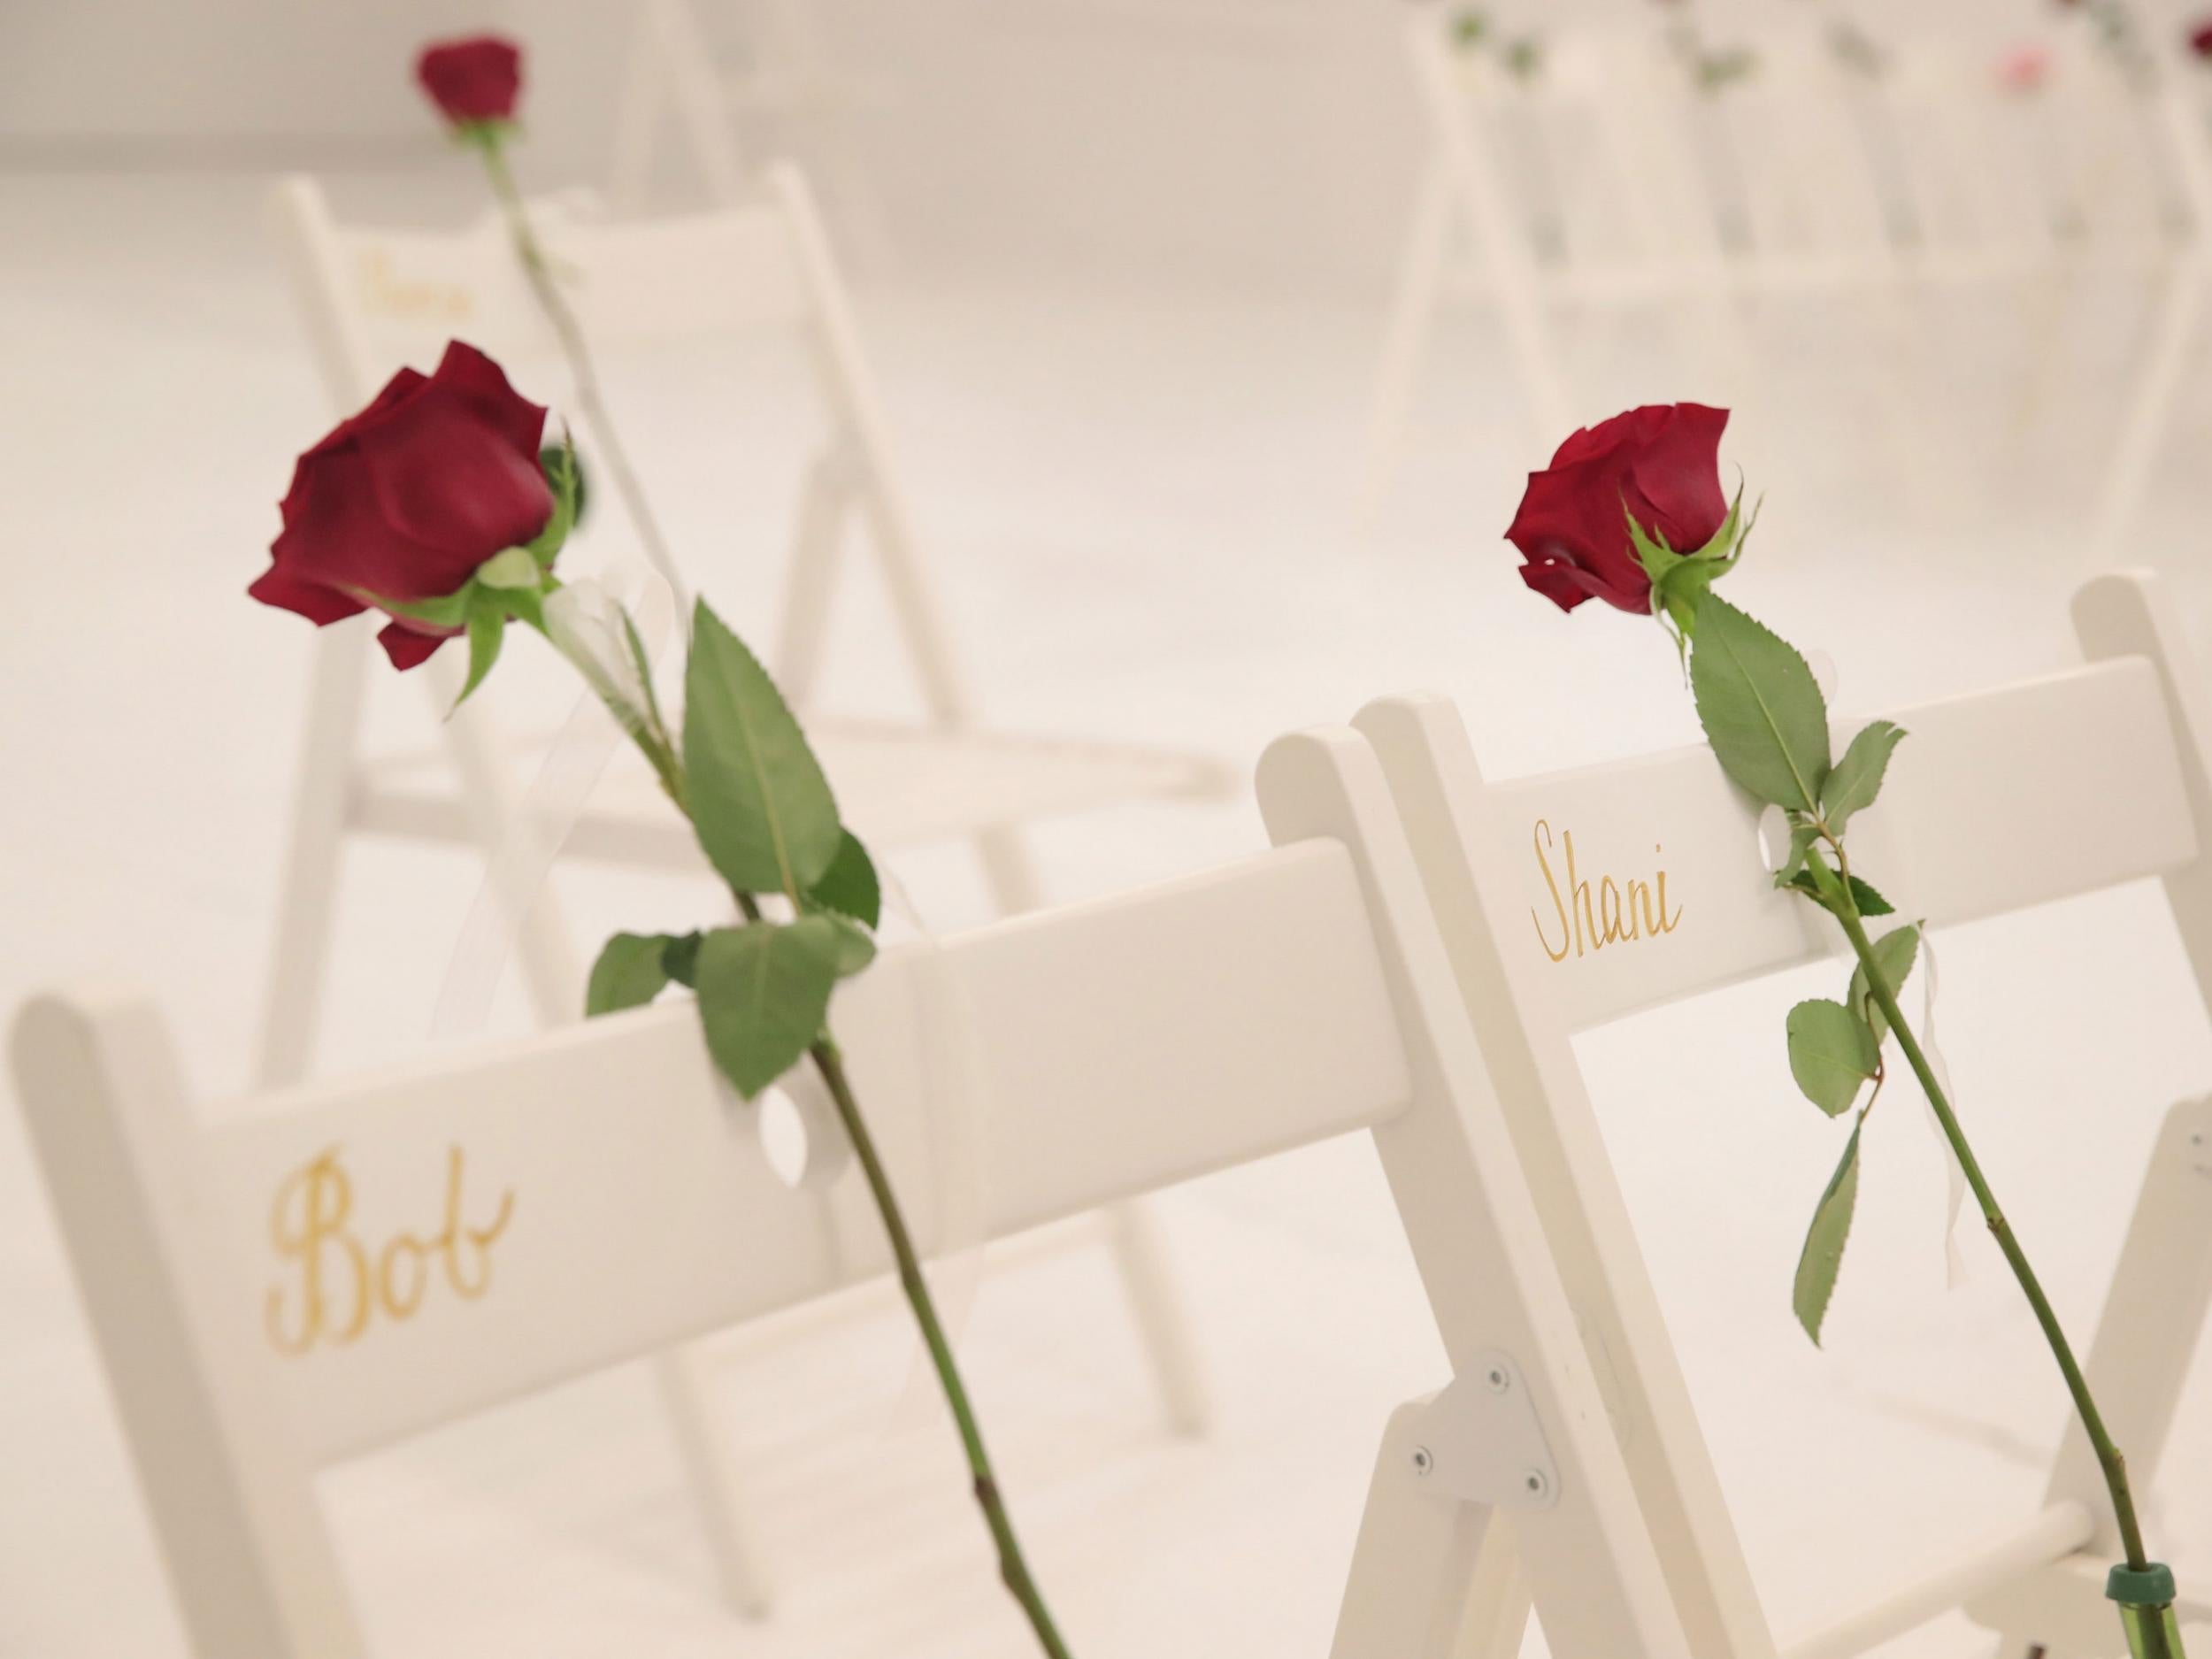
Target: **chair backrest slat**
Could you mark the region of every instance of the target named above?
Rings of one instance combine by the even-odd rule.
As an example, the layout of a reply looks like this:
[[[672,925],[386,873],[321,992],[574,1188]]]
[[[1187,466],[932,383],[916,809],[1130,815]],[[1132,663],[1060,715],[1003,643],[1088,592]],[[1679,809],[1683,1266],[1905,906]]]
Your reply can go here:
[[[222,1217],[232,1279],[273,1360],[276,1387],[311,1459],[322,1463],[565,1377],[826,1293],[888,1266],[879,1227],[856,1181],[788,1187],[764,1154],[755,1122],[718,1085],[687,1005],[654,1009],[342,1085],[283,1095],[207,1134],[208,1210]],[[996,1235],[1390,1118],[1408,1098],[1404,1063],[1363,902],[1343,848],[1316,841],[1115,900],[1007,922],[943,943],[891,950],[839,996],[833,1024],[923,1248],[945,1240],[952,1205],[931,1175],[933,1141],[931,1091],[971,1099],[979,1231]]]
[[[1880,801],[1852,824],[1855,860],[1906,917],[1960,923],[2173,870],[2194,860],[2198,842],[2157,673],[2147,659],[2127,657],[2004,688],[1932,702],[1893,715],[1909,734],[1894,753]],[[1495,810],[1518,844],[1530,927],[1541,943],[1571,1025],[1578,1028],[1828,954],[1832,945],[1816,912],[1761,876],[1759,815],[1701,745],[1668,754],[1491,785]],[[1839,722],[1833,739],[1838,755],[1860,722]]]
[[[531,221],[588,339],[602,344],[696,337],[807,324],[818,305],[797,254],[788,170],[779,170],[752,202],[678,217],[632,221],[610,218],[591,199],[570,194],[532,202]],[[314,180],[287,180],[275,199],[280,227],[296,259],[305,262],[301,290],[317,325],[350,341],[359,372],[377,379],[390,363],[433,363],[449,338],[462,337],[503,360],[554,356],[558,344],[536,304],[502,219],[494,211],[453,231],[339,223]]]

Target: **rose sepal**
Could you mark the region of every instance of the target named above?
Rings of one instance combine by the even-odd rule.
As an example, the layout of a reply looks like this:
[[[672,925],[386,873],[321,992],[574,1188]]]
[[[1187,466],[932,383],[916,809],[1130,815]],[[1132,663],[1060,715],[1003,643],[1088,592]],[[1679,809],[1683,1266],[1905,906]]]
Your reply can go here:
[[[1686,554],[1674,550],[1663,534],[1647,533],[1624,504],[1632,547],[1651,583],[1651,608],[1684,654],[1694,638],[1696,605],[1715,581],[1732,569],[1740,557],[1758,514],[1756,503],[1747,521],[1742,513],[1743,488],[1740,483],[1721,526],[1703,546]]]
[[[572,530],[580,521],[582,504],[581,466],[572,439],[565,429],[561,444],[544,446],[539,456],[540,466],[556,498],[554,510],[542,528],[524,547],[543,568],[549,571]]]

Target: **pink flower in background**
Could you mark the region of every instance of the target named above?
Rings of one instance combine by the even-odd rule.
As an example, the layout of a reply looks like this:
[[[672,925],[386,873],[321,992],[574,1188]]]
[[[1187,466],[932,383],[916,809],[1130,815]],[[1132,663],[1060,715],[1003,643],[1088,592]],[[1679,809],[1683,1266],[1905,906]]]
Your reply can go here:
[[[2049,79],[2053,65],[2052,55],[2044,46],[2030,43],[2011,48],[2001,57],[1996,66],[1996,76],[2001,86],[2009,92],[2030,93],[2040,89]]]
[[[430,44],[419,56],[415,74],[424,91],[449,120],[459,126],[512,120],[520,89],[520,50],[512,42],[488,35]]]

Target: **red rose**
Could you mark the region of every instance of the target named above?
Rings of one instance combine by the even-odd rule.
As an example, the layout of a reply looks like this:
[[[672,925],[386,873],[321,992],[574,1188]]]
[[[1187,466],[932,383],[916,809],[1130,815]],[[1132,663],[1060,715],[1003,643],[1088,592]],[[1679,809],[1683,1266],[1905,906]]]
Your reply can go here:
[[[483,35],[433,44],[421,51],[416,65],[416,78],[428,96],[448,119],[457,124],[504,122],[512,119],[520,88],[520,51],[511,42],[495,35]]]
[[[1632,515],[1647,534],[1686,555],[1705,546],[1722,527],[1729,511],[1718,471],[1717,449],[1729,411],[1692,403],[1644,406],[1572,434],[1559,448],[1548,469],[1533,473],[1506,537],[1525,557],[1521,575],[1527,586],[1569,611],[1592,596],[1640,615],[1649,611],[1650,581],[1632,543],[1626,516]]]
[[[381,599],[415,605],[457,592],[484,562],[510,548],[528,543],[548,524],[557,503],[538,461],[546,410],[516,395],[499,366],[473,348],[455,341],[430,378],[403,368],[365,411],[344,421],[298,459],[281,511],[283,529],[272,546],[272,565],[248,590],[253,597],[325,626],[358,613]],[[402,618],[383,629],[379,638],[396,668],[412,668],[457,631]]]
[[[2212,58],[2212,19],[2207,19],[2192,27],[2188,36],[2188,43],[2193,52],[2200,58]]]

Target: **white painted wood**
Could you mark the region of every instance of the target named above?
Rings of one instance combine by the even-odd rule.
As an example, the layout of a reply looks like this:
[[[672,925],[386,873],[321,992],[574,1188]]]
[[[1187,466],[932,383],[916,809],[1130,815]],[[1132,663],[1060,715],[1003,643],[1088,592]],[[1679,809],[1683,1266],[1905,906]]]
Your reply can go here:
[[[924,687],[926,718],[919,724],[813,722],[841,796],[874,838],[891,846],[953,835],[975,838],[998,896],[1033,902],[1034,883],[1025,849],[1003,831],[1025,818],[1139,797],[1225,793],[1231,775],[1212,759],[1168,750],[974,733],[972,703],[895,476],[887,431],[843,287],[801,178],[779,165],[748,205],[665,220],[610,222],[573,197],[533,211],[588,331],[608,339],[775,326],[795,328],[810,342],[835,427],[808,481],[780,652],[810,681],[825,639],[841,529],[849,515],[867,524]],[[457,327],[488,349],[542,357],[555,349],[494,216],[455,235],[339,227],[311,180],[292,179],[279,188],[278,213],[311,336],[335,405],[348,411],[365,400],[389,362],[434,354]],[[387,834],[497,844],[516,827],[504,741],[495,760],[478,710],[442,725],[442,746],[464,776],[457,794],[440,776],[442,765],[401,759],[368,763],[349,786],[353,826]],[[572,839],[578,852],[622,862],[698,864],[691,841],[641,774],[595,798]],[[568,1005],[579,982],[548,897],[533,908],[522,953],[542,1005]],[[272,984],[313,983],[296,954],[315,939],[313,908],[328,886],[319,854],[302,852],[287,908],[302,913]],[[360,676],[334,669],[321,676],[310,724],[316,739],[352,729]],[[309,780],[294,838],[304,845],[327,834],[332,793]],[[271,1019],[270,1049],[302,1064],[304,1041]],[[283,992],[289,1019],[305,999]],[[324,650],[355,649],[333,634]]]
[[[1781,1659],[1851,1659],[1967,1603],[1986,1591],[2011,1591],[2024,1576],[2047,1569],[2080,1551],[2092,1540],[2096,1525],[2086,1506],[2063,1502],[2051,1507],[2030,1523],[1989,1542],[1845,1617],[1783,1645]],[[2116,1618],[2108,1602],[2103,1608],[2104,1624],[2109,1636],[2118,1636]]]
[[[2003,1592],[2001,1601],[1993,1598],[1969,1606],[1968,1612],[1985,1623],[1996,1623],[2008,1631],[2025,1630],[2034,1633],[2027,1637],[2002,1636],[2000,1644],[2018,1642],[2023,1652],[2047,1659],[2131,1659],[2128,1646],[2104,1589],[2111,1558],[2093,1550],[2067,1555],[2023,1576]],[[2186,1636],[2194,1643],[2212,1634],[2212,1601],[2183,1591],[2175,1605]]]
[[[328,1539],[314,1505],[311,1464],[272,1425],[276,1423],[266,1366],[258,1359],[251,1307],[224,1292],[219,1240],[202,1195],[203,1153],[166,1032],[145,1003],[95,990],[71,1000],[37,998],[17,1016],[12,1046],[19,1091],[77,1282],[121,1417],[185,1630],[199,1655],[365,1659]]]
[[[1513,1510],[1516,1537],[1550,1647],[1562,1659],[1605,1659],[1624,1653],[1672,1659],[1693,1652],[1668,1596],[1652,1515],[1639,1505],[1594,1364],[1577,1327],[1575,1308],[1473,1033],[1464,1017],[1443,941],[1374,751],[1347,729],[1280,740],[1263,757],[1258,778],[1262,811],[1277,842],[1333,835],[1353,849],[1411,1069],[1412,1095],[1408,1110],[1376,1128],[1376,1145],[1455,1376],[1471,1377],[1484,1355],[1502,1349],[1524,1372],[1559,1479],[1554,1502]],[[1387,1651],[1416,1632],[1387,1609],[1402,1568],[1385,1541],[1361,1548],[1355,1570],[1386,1575],[1380,1594],[1356,1578],[1347,1599],[1392,1621],[1378,1637],[1340,1624],[1334,1652],[1341,1658]],[[1482,1524],[1477,1516],[1455,1544],[1425,1528],[1418,1534],[1440,1551],[1435,1570],[1457,1575],[1472,1570]],[[1461,1607],[1469,1588],[1463,1579],[1449,1599]]]
[[[750,8],[749,64],[734,74],[723,65],[690,0],[648,0],[640,8],[616,114],[611,175],[617,201],[635,211],[645,203],[653,180],[654,150],[665,101],[710,199],[724,204],[740,200],[761,171],[747,164],[748,150],[804,155],[828,177],[865,263],[881,262],[890,241],[878,194],[841,119],[857,109],[883,106],[890,101],[884,78],[842,63],[830,49],[818,9],[805,0],[764,0]]]
[[[1774,1654],[1568,1042],[1571,1029],[1810,958],[1824,947],[1801,903],[1776,893],[1760,871],[1755,813],[1702,749],[1497,786],[1484,782],[1455,710],[1438,698],[1408,697],[1372,704],[1358,719],[1385,771],[1451,955],[1453,969],[1592,1356],[1679,1615],[1701,1657]],[[2162,875],[2201,986],[2212,990],[2212,876],[2201,854],[2212,797],[2200,683],[2150,577],[2100,577],[2076,601],[2087,668],[1901,711],[1910,739],[1897,751],[1880,801],[1855,821],[1855,849],[1909,915],[1962,921],[2152,875]],[[2177,1107],[2159,1144],[2091,1363],[2106,1409],[2143,1486],[2151,1482],[2212,1295],[2212,1105]],[[2101,1484],[2077,1431],[2061,1455],[2044,1516],[1793,1646],[1792,1659],[1839,1659],[1960,1604],[2018,1647],[2105,1653],[2118,1635],[2109,1607],[2085,1592],[2114,1548]],[[1583,825],[1577,876],[1600,893],[1586,914],[1563,869],[1568,824]],[[1643,925],[1606,937],[1605,919],[1618,913]]]
[[[464,1149],[463,1219],[482,1226],[511,1190],[514,1212],[494,1256],[497,1288],[480,1302],[431,1293],[416,1316],[287,1360],[275,1383],[289,1421],[318,1462],[356,1452],[586,1369],[794,1305],[883,1271],[888,1261],[866,1194],[849,1180],[832,1197],[827,1232],[817,1230],[816,1197],[784,1189],[711,1071],[687,1005],[573,1026],[457,1060],[440,1056],[365,1079],[303,1088],[234,1111],[207,1133],[209,1177],[235,1259],[254,1263],[254,1309],[273,1282],[270,1232],[284,1184],[328,1148],[340,1148],[363,1236],[427,1235],[442,1225],[449,1146]],[[1006,1233],[1371,1121],[1403,1095],[1357,895],[1340,852],[1298,847],[1131,897],[1010,921],[926,949],[894,951],[841,992],[833,1017],[850,1068],[926,1249],[941,1242],[928,1169],[919,1041],[927,975],[948,973],[981,1058],[975,1082],[987,1233]]]
[[[312,1492],[317,1469],[558,1379],[815,1298],[887,1271],[881,1226],[856,1171],[836,1166],[822,1186],[785,1187],[703,1052],[694,1010],[682,1002],[269,1097],[202,1119],[183,1097],[157,1019],[141,1002],[100,996],[35,1002],[17,1025],[14,1050],[23,1102],[196,1648],[210,1658],[349,1659],[363,1651]],[[956,1006],[972,1021],[983,1137],[985,1231],[1006,1233],[1398,1116],[1436,1088],[1432,1061],[1415,1079],[1356,864],[1345,846],[1314,839],[1143,892],[1010,920],[945,942],[891,952],[838,997],[832,1020],[923,1249],[948,1242],[928,1179],[929,1136],[915,1109],[924,1022]],[[1517,1223],[1524,1248],[1535,1237],[1524,1197]],[[1473,1065],[1462,1022],[1456,1074]],[[922,993],[949,975],[949,999]]]
[[[1395,699],[1371,705],[1357,719],[1386,773],[1450,952],[1455,982],[1473,1023],[1506,1121],[1544,1214],[1548,1235],[1605,1398],[1693,1651],[1701,1655],[1767,1659],[1773,1647],[1717,1484],[1573,1054],[1562,999],[1548,995],[1537,971],[1554,968],[1521,916],[1526,902],[1505,818],[1486,791],[1455,710],[1440,700]],[[1726,797],[1729,810],[1747,817],[1740,799]]]
[[[1900,910],[1941,925],[1971,920],[2136,879],[2193,863],[2199,848],[2154,668],[2139,657],[2100,663],[1995,691],[1965,695],[1885,713],[1912,734],[1893,757],[1880,802],[1854,824],[1854,847]],[[1824,955],[1832,941],[1794,895],[1775,891],[1762,877],[1757,813],[1701,744],[1619,764],[1512,780],[1490,787],[1507,867],[1517,872],[1521,902],[1509,925],[1541,950],[1549,994],[1572,1029]],[[1643,937],[1609,946],[1601,943],[1610,881]],[[1679,918],[1655,947],[1644,918],[1656,913],[1657,873],[1666,872],[1666,915]],[[1839,718],[1832,741],[1838,755],[1864,719]],[[1631,879],[1651,888],[1652,910]],[[1432,718],[1456,722],[1439,703]]]

